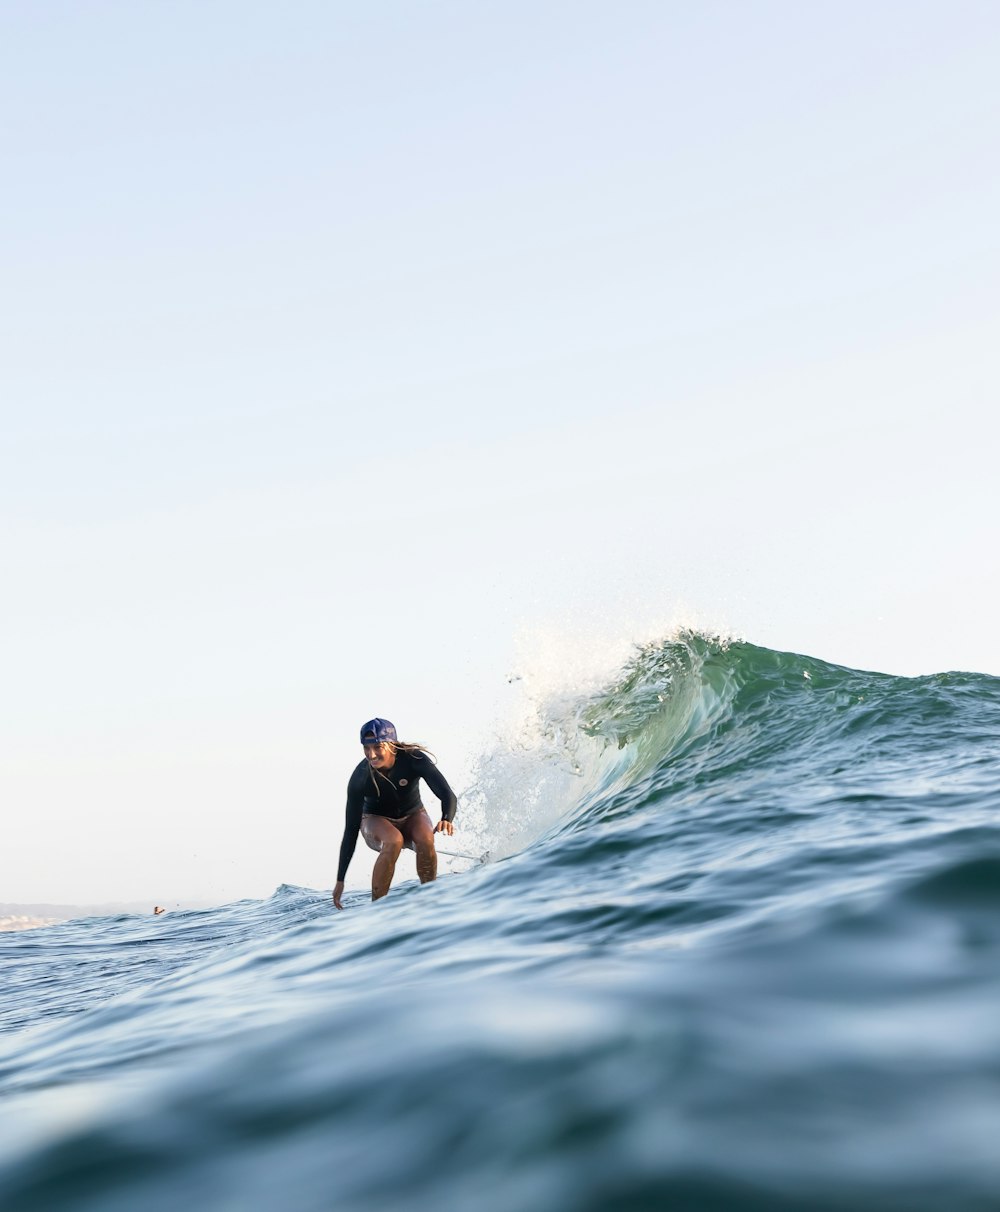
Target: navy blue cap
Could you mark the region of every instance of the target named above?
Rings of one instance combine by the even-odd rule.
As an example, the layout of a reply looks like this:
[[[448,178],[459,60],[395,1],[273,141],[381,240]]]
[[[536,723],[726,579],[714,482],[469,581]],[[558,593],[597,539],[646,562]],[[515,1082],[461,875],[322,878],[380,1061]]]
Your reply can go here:
[[[370,744],[382,742],[390,742],[395,743],[397,739],[395,727],[390,721],[376,717],[363,725],[360,731],[361,744]]]

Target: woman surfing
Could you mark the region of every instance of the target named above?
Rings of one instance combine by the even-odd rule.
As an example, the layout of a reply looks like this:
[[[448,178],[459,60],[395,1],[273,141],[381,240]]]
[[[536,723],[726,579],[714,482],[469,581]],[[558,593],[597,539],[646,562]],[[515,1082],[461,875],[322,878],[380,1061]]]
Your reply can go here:
[[[452,835],[458,799],[423,745],[399,742],[392,722],[377,717],[363,724],[360,734],[365,756],[349,778],[345,824],[336,883],[332,895],[335,906],[341,910],[344,881],[360,831],[368,846],[379,853],[372,875],[372,901],[387,895],[400,852],[404,846],[415,851],[417,873],[421,883],[433,882],[437,873],[436,832]],[[441,802],[442,817],[434,826],[420,799],[419,784],[422,779]]]

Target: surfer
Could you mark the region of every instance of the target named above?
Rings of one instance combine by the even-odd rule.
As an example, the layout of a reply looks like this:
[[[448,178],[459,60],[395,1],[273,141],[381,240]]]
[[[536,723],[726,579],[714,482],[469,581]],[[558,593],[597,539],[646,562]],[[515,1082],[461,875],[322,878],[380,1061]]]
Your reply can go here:
[[[368,846],[379,853],[372,875],[372,900],[380,899],[388,893],[399,854],[404,846],[416,852],[416,870],[421,883],[433,882],[438,871],[434,836],[438,831],[452,836],[458,799],[426,750],[418,744],[398,742],[394,724],[382,718],[374,718],[360,728],[365,757],[353,771],[348,784],[345,828],[341,846],[337,880],[332,893],[334,905],[341,910],[344,881],[360,831]],[[420,799],[419,786],[421,778],[441,802],[442,817],[434,826]]]

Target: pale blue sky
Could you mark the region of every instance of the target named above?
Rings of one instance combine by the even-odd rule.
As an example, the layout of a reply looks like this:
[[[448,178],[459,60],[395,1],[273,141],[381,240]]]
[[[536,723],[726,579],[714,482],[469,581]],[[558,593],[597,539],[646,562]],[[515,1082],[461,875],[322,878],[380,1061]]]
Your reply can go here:
[[[565,649],[567,676],[612,662],[621,646],[691,617],[765,645],[904,674],[960,667],[999,673],[995,398],[1000,377],[1000,11],[994,3],[480,3],[241,3],[9,3],[0,10],[3,475],[4,682],[0,792],[11,826],[0,859],[0,901],[259,896],[283,881],[330,886],[358,722],[377,712],[433,747],[459,786],[512,704],[506,674]]]

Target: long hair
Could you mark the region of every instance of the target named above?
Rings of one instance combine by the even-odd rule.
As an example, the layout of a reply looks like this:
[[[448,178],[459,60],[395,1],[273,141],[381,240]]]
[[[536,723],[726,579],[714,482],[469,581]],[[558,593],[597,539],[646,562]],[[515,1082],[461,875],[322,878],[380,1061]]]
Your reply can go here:
[[[436,757],[427,747],[421,744],[412,742],[388,742],[394,751],[401,751],[405,753],[419,753],[431,758],[436,763]]]

